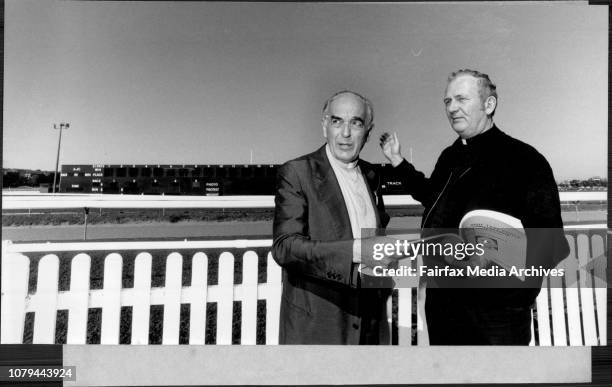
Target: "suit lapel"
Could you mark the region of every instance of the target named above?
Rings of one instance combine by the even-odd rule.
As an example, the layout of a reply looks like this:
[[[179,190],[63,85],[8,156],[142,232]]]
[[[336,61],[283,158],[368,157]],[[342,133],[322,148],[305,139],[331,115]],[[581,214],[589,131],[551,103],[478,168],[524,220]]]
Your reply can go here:
[[[351,225],[345,201],[340,187],[326,154],[325,145],[314,154],[314,166],[315,188],[319,197],[320,202],[324,205],[329,215],[329,219],[337,239],[349,239],[353,237]]]
[[[377,228],[381,228],[381,222],[380,215],[378,209],[378,196],[376,195],[377,189],[379,185],[378,177],[374,170],[366,163],[363,160],[359,159],[358,165],[365,180],[368,186],[368,191],[376,218],[376,222]]]

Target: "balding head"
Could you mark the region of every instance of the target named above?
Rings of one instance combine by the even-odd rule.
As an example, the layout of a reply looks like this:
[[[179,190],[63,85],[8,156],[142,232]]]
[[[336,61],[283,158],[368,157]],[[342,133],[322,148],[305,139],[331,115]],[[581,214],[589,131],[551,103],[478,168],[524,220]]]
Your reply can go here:
[[[341,91],[331,96],[325,103],[323,109],[323,116],[322,123],[323,133],[333,157],[337,160],[343,163],[350,163],[358,159],[360,153],[363,147],[369,138],[369,134],[373,126],[373,112],[371,103],[364,97],[357,93],[350,91]]]
[[[366,121],[366,126],[371,127],[373,123],[374,115],[372,103],[366,98],[360,94],[356,92],[349,90],[343,90],[334,94],[327,99],[323,106],[322,113],[324,118],[328,114],[328,110],[331,103],[333,101],[337,98],[348,94],[358,98],[364,105],[366,109],[367,116]]]

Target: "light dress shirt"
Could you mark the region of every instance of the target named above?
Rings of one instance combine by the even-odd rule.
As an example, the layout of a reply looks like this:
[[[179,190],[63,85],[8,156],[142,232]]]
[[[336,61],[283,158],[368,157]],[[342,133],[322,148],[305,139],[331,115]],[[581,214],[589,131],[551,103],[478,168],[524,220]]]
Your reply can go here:
[[[349,163],[345,163],[338,160],[332,155],[328,143],[325,150],[340,187],[349,216],[353,237],[355,241],[353,248],[354,261],[360,261],[361,251],[360,253],[361,245],[359,239],[373,236],[377,226],[375,212],[364,176],[361,172],[356,160]]]

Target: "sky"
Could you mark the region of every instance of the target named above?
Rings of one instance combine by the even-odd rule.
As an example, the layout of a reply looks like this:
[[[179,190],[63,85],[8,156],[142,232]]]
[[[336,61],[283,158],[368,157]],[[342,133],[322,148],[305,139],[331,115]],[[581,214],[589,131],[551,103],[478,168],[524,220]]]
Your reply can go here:
[[[397,131],[405,153],[422,172],[430,173],[441,151],[457,138],[445,117],[442,100],[448,74],[460,68],[473,68],[489,74],[498,89],[499,100],[494,122],[505,132],[536,147],[549,160],[557,180],[607,175],[608,8],[580,3],[460,3],[428,4],[414,3],[358,4],[346,3],[94,2],[5,0],[3,167],[54,170],[58,135],[52,124],[69,121],[71,127],[63,133],[60,164],[246,164],[252,157],[255,164],[281,163],[316,149],[324,143],[321,126],[321,106],[336,90],[351,89],[367,96],[375,107],[375,129],[361,155],[370,162],[384,162],[377,140],[383,131]]]

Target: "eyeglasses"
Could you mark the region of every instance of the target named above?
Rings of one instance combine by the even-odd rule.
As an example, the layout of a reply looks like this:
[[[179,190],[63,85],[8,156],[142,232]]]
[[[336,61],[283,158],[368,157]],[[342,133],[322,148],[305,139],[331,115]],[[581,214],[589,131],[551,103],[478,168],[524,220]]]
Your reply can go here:
[[[340,117],[327,115],[326,117],[329,122],[331,126],[337,129],[344,127],[346,121]],[[354,130],[364,130],[366,126],[363,120],[359,118],[352,118],[349,122],[349,127]]]

